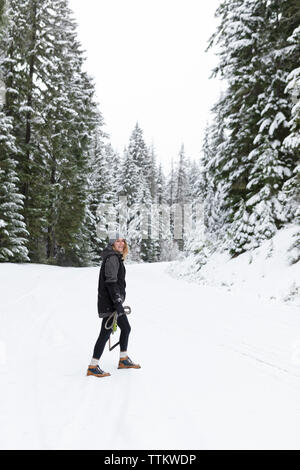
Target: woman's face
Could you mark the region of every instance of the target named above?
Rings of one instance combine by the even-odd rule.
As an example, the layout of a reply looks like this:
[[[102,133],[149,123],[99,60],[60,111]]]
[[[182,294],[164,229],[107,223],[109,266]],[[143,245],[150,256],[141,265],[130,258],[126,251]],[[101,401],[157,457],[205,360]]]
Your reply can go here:
[[[122,253],[124,248],[125,242],[123,238],[121,238],[119,239],[114,242],[114,246],[117,251],[121,253]]]

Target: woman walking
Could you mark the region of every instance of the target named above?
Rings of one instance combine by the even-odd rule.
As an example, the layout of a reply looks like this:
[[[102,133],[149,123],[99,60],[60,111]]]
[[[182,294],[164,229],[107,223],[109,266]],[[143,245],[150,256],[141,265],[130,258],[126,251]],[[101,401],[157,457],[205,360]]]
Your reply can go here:
[[[117,313],[117,323],[121,330],[120,339],[120,357],[118,369],[140,368],[140,364],[134,364],[128,356],[127,352],[128,340],[131,329],[127,316],[124,311],[123,305],[126,295],[126,283],[125,279],[126,271],[124,264],[128,251],[128,246],[125,239],[116,234],[116,238],[111,238],[108,245],[103,251],[101,255],[103,261],[100,270],[98,289],[98,313],[100,318],[102,318],[102,323],[100,333],[95,345],[91,361],[87,371],[87,375],[93,375],[97,377],[103,377],[111,375],[100,369],[99,362],[105,347],[113,328],[112,321],[109,317],[115,312]]]

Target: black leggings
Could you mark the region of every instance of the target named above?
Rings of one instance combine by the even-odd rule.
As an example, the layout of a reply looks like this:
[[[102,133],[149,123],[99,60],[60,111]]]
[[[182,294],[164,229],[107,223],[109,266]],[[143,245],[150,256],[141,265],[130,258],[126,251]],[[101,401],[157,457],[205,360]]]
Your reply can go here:
[[[105,328],[105,324],[109,317],[105,317],[107,318],[103,318],[100,333],[95,345],[93,354],[93,358],[100,359],[103,352],[106,344],[112,331],[112,328],[108,329]],[[127,318],[126,314],[117,317],[117,324],[121,330],[120,337],[120,351],[127,351],[128,341],[129,336],[131,329],[130,325]],[[109,320],[108,323],[110,326],[113,320]]]

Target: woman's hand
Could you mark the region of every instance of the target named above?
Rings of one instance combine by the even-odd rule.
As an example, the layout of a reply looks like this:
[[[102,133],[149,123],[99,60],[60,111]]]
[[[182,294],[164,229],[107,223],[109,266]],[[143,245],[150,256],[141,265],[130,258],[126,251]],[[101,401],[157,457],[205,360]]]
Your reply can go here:
[[[124,310],[123,306],[121,302],[117,302],[116,305],[116,310],[118,315],[126,313],[124,311]]]

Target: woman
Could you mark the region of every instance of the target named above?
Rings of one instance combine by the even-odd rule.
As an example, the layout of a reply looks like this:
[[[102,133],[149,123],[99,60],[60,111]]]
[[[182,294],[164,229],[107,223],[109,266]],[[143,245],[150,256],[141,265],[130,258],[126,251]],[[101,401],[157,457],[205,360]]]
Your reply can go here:
[[[95,345],[92,359],[88,368],[87,375],[93,375],[97,377],[103,377],[111,375],[99,368],[99,360],[104,350],[107,341],[112,331],[112,321],[108,319],[112,313],[117,312],[117,323],[121,330],[120,339],[120,357],[118,369],[136,368],[135,369],[142,367],[138,364],[134,364],[128,356],[127,352],[128,340],[131,328],[126,315],[122,304],[126,296],[126,282],[125,280],[126,270],[123,262],[128,254],[128,246],[125,239],[116,234],[116,238],[110,239],[108,245],[103,251],[101,255],[102,261],[99,278],[98,291],[98,311],[99,317],[103,319],[99,336]]]

